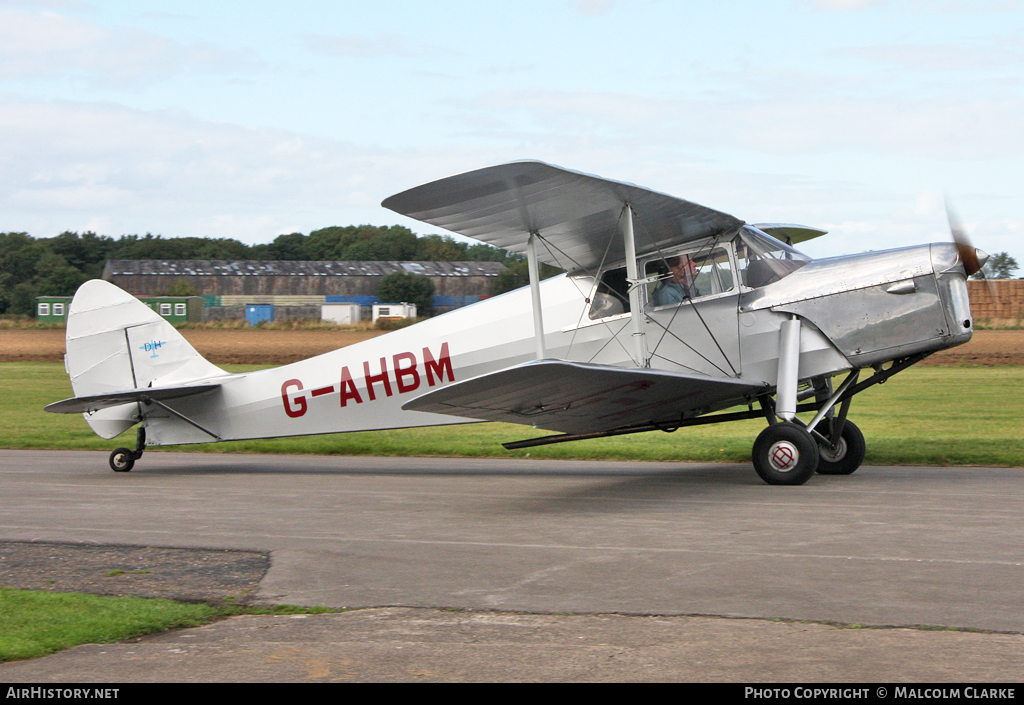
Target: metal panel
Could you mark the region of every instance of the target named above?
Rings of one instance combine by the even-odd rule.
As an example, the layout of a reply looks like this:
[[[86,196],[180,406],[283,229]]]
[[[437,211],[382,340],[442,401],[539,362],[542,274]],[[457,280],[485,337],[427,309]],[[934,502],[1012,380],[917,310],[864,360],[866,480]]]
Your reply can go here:
[[[888,283],[895,283],[932,272],[931,245],[923,245],[872,253],[868,253],[815,260],[772,284],[745,293],[740,300],[740,312],[767,308],[774,308],[780,305]]]
[[[478,302],[480,298],[478,295],[465,295],[457,296],[433,295],[432,302],[435,307],[442,306],[456,307],[469,305]]]
[[[742,370],[743,377],[764,380],[773,385],[777,382],[779,354],[780,331],[782,324],[790,315],[765,309],[759,311],[741,313],[739,317]],[[799,373],[800,380],[850,368],[850,363],[814,325],[806,323],[801,327]]]
[[[774,310],[798,315],[814,323],[846,357],[856,364],[865,365],[894,358],[898,355],[935,347],[927,342],[950,336],[934,274],[913,278],[914,289],[906,293],[890,293],[891,285],[887,284],[777,306]]]
[[[336,303],[354,303],[363,306],[371,306],[379,302],[378,296],[362,295],[326,295],[325,302],[329,304]]]
[[[739,377],[741,368],[737,313],[738,293],[709,299],[699,299],[693,302],[687,301],[677,305],[646,310],[647,322],[646,331],[652,367],[681,371],[685,370],[717,376]]]

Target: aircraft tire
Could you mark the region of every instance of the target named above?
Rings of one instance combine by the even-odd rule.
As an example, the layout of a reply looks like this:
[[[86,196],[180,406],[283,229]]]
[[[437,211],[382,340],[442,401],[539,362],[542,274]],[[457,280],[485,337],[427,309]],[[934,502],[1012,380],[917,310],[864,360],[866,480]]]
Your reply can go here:
[[[116,472],[129,472],[133,468],[136,457],[134,452],[127,448],[116,448],[110,455],[109,460],[109,464],[112,470]]]
[[[817,443],[806,429],[793,423],[784,422],[768,426],[760,433],[753,446],[752,460],[756,472],[766,483],[774,485],[802,485],[816,472],[819,460],[819,451]]]
[[[817,470],[818,474],[833,475],[849,475],[856,471],[863,462],[866,454],[866,444],[863,434],[857,426],[850,421],[846,421],[841,435],[840,446],[836,453],[832,453],[830,449],[825,447],[819,447],[820,458]]]

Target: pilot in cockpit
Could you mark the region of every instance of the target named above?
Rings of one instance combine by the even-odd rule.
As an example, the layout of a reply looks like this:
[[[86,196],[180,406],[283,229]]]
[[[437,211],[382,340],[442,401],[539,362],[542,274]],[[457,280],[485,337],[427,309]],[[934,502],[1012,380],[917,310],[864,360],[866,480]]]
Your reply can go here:
[[[660,283],[659,287],[655,290],[652,299],[654,306],[662,306],[682,302],[700,295],[695,282],[697,274],[697,265],[690,256],[683,254],[665,259],[670,271],[670,275]]]

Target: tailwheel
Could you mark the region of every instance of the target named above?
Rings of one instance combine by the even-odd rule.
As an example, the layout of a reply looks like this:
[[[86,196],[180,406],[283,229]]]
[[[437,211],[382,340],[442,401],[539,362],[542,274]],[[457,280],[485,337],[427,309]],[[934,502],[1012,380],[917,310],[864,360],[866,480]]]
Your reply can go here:
[[[135,461],[142,457],[144,451],[146,440],[146,432],[144,426],[140,426],[137,431],[137,438],[136,449],[132,450],[124,447],[115,449],[109,456],[109,464],[112,470],[116,472],[127,472],[131,471],[134,465]]]
[[[755,440],[752,456],[754,468],[758,474],[766,483],[776,485],[802,485],[814,474],[819,462],[819,451],[818,446],[811,434],[804,428],[788,422],[784,422],[771,425],[764,429]]]
[[[109,463],[112,470],[116,472],[129,472],[133,468],[136,457],[135,452],[127,448],[117,448],[111,454],[109,458]]]
[[[857,426],[849,421],[845,421],[840,437],[834,448],[823,444],[818,446],[820,458],[817,470],[818,474],[833,475],[849,475],[858,469],[864,460],[866,452],[866,444],[863,434]]]

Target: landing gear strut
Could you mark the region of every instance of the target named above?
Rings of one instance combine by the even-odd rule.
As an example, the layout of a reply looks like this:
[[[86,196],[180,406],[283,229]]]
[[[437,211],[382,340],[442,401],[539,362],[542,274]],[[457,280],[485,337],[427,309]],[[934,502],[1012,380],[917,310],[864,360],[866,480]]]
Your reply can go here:
[[[115,449],[110,455],[109,460],[109,465],[114,472],[129,472],[133,468],[135,461],[142,457],[145,445],[146,434],[145,427],[139,426],[137,433],[137,441],[135,451],[124,447]]]

